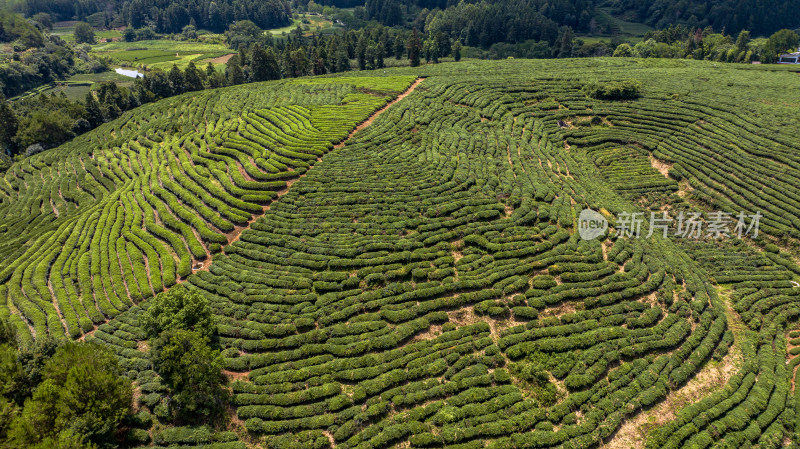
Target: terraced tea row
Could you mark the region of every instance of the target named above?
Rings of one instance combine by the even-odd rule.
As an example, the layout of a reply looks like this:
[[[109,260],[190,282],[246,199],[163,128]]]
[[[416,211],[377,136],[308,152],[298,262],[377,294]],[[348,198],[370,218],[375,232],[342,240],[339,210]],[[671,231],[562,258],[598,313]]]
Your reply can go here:
[[[412,77],[344,78],[287,82],[205,92],[143,107],[55,151],[46,152],[14,165],[0,181],[0,214],[3,234],[0,296],[7,315],[9,309],[23,339],[44,335],[79,337],[101,323],[191,274],[249,224],[286,186],[286,181],[304,173],[318,158],[348,136],[349,132],[411,83],[414,78]]]
[[[261,217],[205,271],[189,277],[186,284],[210,300],[219,319],[227,367],[245,379],[233,383],[238,418],[269,447],[496,447],[593,446],[610,438],[625,419],[662,400],[698,372],[710,358],[721,359],[734,341],[723,303],[701,269],[670,241],[611,238],[601,241],[583,241],[574,230],[574,213],[588,206],[617,213],[631,206],[604,182],[585,152],[566,150],[550,105],[535,100],[557,84],[546,80],[524,81],[517,76],[499,78],[431,76],[403,101],[395,105],[341,149],[332,152]],[[142,386],[144,406],[156,407],[162,399],[160,383],[144,354],[135,349],[141,336],[121,321],[135,325],[138,306],[97,331],[93,337],[114,346]],[[587,101],[577,88],[571,96],[558,97],[561,108],[585,108]]]

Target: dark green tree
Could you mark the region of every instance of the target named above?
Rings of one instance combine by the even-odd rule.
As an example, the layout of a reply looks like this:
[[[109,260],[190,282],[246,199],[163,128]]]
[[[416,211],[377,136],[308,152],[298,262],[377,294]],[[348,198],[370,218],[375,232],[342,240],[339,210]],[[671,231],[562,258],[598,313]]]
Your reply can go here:
[[[312,73],[315,75],[321,75],[327,73],[327,54],[325,46],[317,46],[315,52],[313,56],[313,60]]]
[[[217,331],[208,301],[197,293],[179,285],[166,292],[159,294],[151,300],[148,307],[139,320],[139,324],[150,340],[156,339],[165,331],[179,329],[197,331],[202,337],[212,340]]]
[[[208,25],[211,30],[219,32],[223,30],[225,25],[221,10],[216,2],[212,1],[209,5],[208,12]]]
[[[184,26],[181,32],[181,36],[183,39],[190,40],[196,40],[198,37],[197,31],[195,26],[194,26],[190,24],[185,26]]]
[[[377,62],[376,64],[377,54],[377,45],[372,41],[367,47],[365,54],[365,69],[370,70],[377,68]]]
[[[8,344],[9,345],[16,346],[16,332],[14,328],[11,323],[4,319],[0,318],[0,345]],[[0,387],[2,384],[0,382]]]
[[[93,92],[87,92],[85,102],[86,117],[92,127],[98,126],[103,123],[104,117],[100,105],[94,96]]]
[[[220,87],[224,84],[224,80],[223,76],[220,72],[216,70],[213,64],[209,62],[206,67],[206,72],[207,84],[209,88],[216,88]]]
[[[97,94],[101,109],[106,120],[111,120],[119,116],[124,111],[130,108],[130,92],[125,88],[120,88],[114,81],[106,81],[101,83],[97,91]]]
[[[201,72],[197,68],[193,61],[190,61],[187,66],[186,70],[184,72],[184,81],[185,91],[198,91],[203,89],[204,85]]]
[[[176,416],[181,422],[200,423],[218,419],[224,412],[229,395],[223,387],[227,380],[222,373],[223,362],[219,350],[213,349],[208,338],[199,331],[180,329],[163,332],[159,338],[162,342],[153,347],[152,354],[154,367],[169,388]]]
[[[177,95],[182,93],[186,91],[186,84],[183,72],[177,67],[174,63],[169,73],[168,77],[171,88],[172,95]]]
[[[74,136],[73,127],[73,120],[65,111],[61,110],[48,111],[42,110],[37,110],[20,121],[16,139],[18,144],[23,148],[27,147],[36,143],[40,143],[46,148],[50,148],[58,145],[68,140]]]
[[[58,348],[52,358],[46,363],[42,373],[42,380],[29,400],[25,401],[24,409],[13,422],[8,433],[14,447],[27,447],[41,444],[45,447],[63,447],[55,442],[65,439],[81,445],[88,443],[110,448],[116,446],[115,433],[125,418],[130,414],[133,394],[131,382],[123,377],[115,356],[107,349],[96,344],[68,343]]]
[[[338,38],[334,37],[329,40],[327,45],[326,54],[326,68],[328,72],[333,73],[337,72],[337,56],[339,51],[339,47]]]
[[[7,435],[11,424],[18,414],[20,409],[19,405],[15,403],[14,398],[24,386],[24,373],[21,365],[18,360],[15,344],[10,328],[4,320],[0,320],[0,447],[3,447],[3,443],[7,440]]]
[[[575,36],[571,27],[565,26],[560,28],[558,37],[553,47],[553,56],[559,58],[568,58],[573,56],[573,43]]]
[[[401,60],[406,51],[406,39],[401,35],[397,35],[394,40],[394,47],[393,51],[395,59],[397,60]]]
[[[76,43],[86,43],[91,44],[95,43],[95,35],[94,30],[91,25],[85,22],[78,22],[75,26],[74,35]]]
[[[358,40],[356,47],[356,57],[358,64],[359,70],[365,70],[367,67],[367,61],[368,41],[366,35],[366,33],[362,32]]]
[[[43,338],[25,347],[20,348],[16,356],[22,370],[22,375],[16,377],[16,384],[11,395],[6,397],[10,400],[14,401],[17,405],[22,406],[26,398],[29,398],[43,379],[45,365],[53,356],[59,347],[59,342],[52,338]]]
[[[223,387],[226,380],[221,372],[222,362],[217,341],[217,328],[208,302],[198,294],[182,286],[178,286],[156,296],[140,319],[140,325],[150,340],[152,361],[155,369],[162,377],[169,388],[171,397],[174,401],[173,411],[179,420],[187,422],[201,422],[218,418],[223,412],[229,394]]]
[[[240,59],[238,55],[233,55],[228,61],[226,65],[226,80],[228,85],[236,85],[241,84],[245,82],[245,78],[240,63]]]
[[[253,47],[251,54],[251,73],[254,81],[263,81],[280,79],[280,66],[271,47],[264,49],[258,44]]]
[[[336,72],[343,72],[351,70],[350,60],[348,56],[347,52],[344,48],[340,48],[337,52],[336,61]]]
[[[16,115],[12,108],[4,96],[0,93],[0,151],[12,149],[14,145],[14,137],[16,136],[18,128],[18,120]]]
[[[381,69],[385,67],[385,48],[382,44],[378,43],[375,50],[375,68]]]
[[[416,67],[420,65],[420,54],[422,46],[418,32],[415,27],[409,37],[407,44],[408,56],[410,63],[411,67]]]
[[[44,12],[40,12],[35,14],[31,17],[32,20],[39,23],[45,28],[52,30],[53,26],[52,16],[49,14]]]
[[[439,50],[433,37],[429,36],[423,43],[423,52],[427,63],[432,63],[430,62],[438,63],[439,54]]]
[[[237,50],[241,47],[245,47],[250,46],[262,40],[263,32],[256,24],[249,20],[239,20],[230,26],[228,30],[225,33],[226,41],[230,47]]]
[[[457,62],[461,60],[461,54],[462,46],[460,41],[456,39],[452,47],[452,54],[455,61]]]
[[[435,48],[437,53],[436,62],[438,62],[438,58],[451,54],[452,50],[450,40],[445,33],[440,31],[436,33],[432,36],[434,41]]]
[[[312,68],[312,62],[309,58],[309,56],[304,47],[301,47],[291,52],[290,56],[292,63],[291,65],[295,71],[291,75],[295,77],[305,76],[311,74]]]
[[[169,97],[171,94],[171,86],[167,74],[162,70],[152,70],[145,75],[143,82],[147,89],[155,95],[156,99]]]

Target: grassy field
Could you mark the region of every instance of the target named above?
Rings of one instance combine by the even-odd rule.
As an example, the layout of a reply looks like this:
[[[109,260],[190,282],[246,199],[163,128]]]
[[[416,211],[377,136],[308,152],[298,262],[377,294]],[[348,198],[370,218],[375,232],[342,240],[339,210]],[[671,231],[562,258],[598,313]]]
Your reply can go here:
[[[68,42],[74,42],[74,25],[64,26],[55,25],[52,30],[51,33],[60,37]],[[97,42],[105,42],[107,39],[112,40],[122,40],[122,32],[117,30],[95,30],[95,37]]]
[[[284,27],[266,30],[273,35],[281,35],[288,34],[299,26],[304,29],[304,35],[309,35],[313,32],[332,32],[335,28],[330,20],[328,20],[321,16],[310,14],[297,14],[297,18],[293,19],[293,24]],[[305,26],[310,29],[305,30]]]
[[[613,16],[608,8],[599,8],[598,10],[599,14],[598,19],[602,23],[609,23],[617,34],[634,37],[640,37],[649,31],[653,31],[653,28],[645,24],[636,22],[627,21],[623,19]]]
[[[595,18],[600,26],[603,27],[607,24],[611,25],[612,33],[608,35],[579,35],[577,37],[587,43],[594,43],[602,41],[609,42],[615,34],[626,41],[633,43],[637,43],[641,41],[644,35],[649,31],[653,30],[653,28],[641,23],[627,21],[623,19],[610,15],[610,8],[597,8],[598,15]]]
[[[220,35],[204,35],[200,41],[196,42],[161,40],[154,40],[131,42],[116,42],[99,44],[92,47],[92,52],[100,56],[105,56],[109,58],[116,64],[129,67],[136,67],[159,68],[167,70],[175,64],[183,68],[191,61],[195,61],[195,64],[206,64],[208,60],[229,54],[233,52],[225,44],[219,43]]]
[[[139,423],[141,444],[206,448],[424,448],[493,449],[588,447],[634,448],[740,446],[776,447],[800,439],[792,387],[800,357],[800,249],[800,144],[797,140],[800,76],[784,70],[689,60],[594,58],[590,59],[467,61],[250,84],[185,94],[142,106],[64,145],[15,163],[0,179],[0,316],[9,318],[25,342],[51,337],[81,338],[111,347],[137,388],[137,409],[153,413]],[[168,426],[158,418],[168,395],[150,360],[139,319],[150,298],[178,284],[207,299],[217,321],[225,373],[231,379],[233,431]],[[714,213],[760,215],[759,235],[713,235]],[[684,221],[648,236],[648,217],[700,213],[700,237],[687,234]],[[581,217],[588,208],[608,224],[592,239],[583,238]],[[635,92],[624,100],[599,94],[605,88],[636,84]],[[631,225],[632,212],[645,217],[639,235]]]
[[[198,41],[194,42],[169,40],[165,39],[131,42],[122,41],[122,32],[115,30],[100,30],[95,32],[97,44],[92,45],[92,52],[99,56],[108,57],[114,65],[137,68],[144,67],[150,69],[157,68],[167,70],[175,64],[184,69],[190,60],[198,64],[205,64],[211,60],[234,52],[224,44],[224,36],[208,32],[201,32]],[[67,41],[74,41],[74,24],[70,22],[61,22],[54,27],[52,32]]]
[[[588,44],[592,44],[601,42],[610,43],[612,38],[609,36],[595,36],[583,35],[581,36],[577,36],[577,38]],[[635,42],[642,39],[640,38],[626,38],[626,40]]]
[[[60,82],[47,84],[14,98],[20,98],[37,95],[41,93],[49,94],[62,92],[69,98],[73,100],[83,100],[87,92],[92,89],[94,84],[106,81],[114,81],[120,86],[130,86],[133,79],[111,71],[94,74],[81,74],[73,75],[68,79]]]
[[[183,69],[192,61],[199,65],[204,65],[210,62],[221,65],[216,59],[235,52],[228,48],[224,43],[224,36],[208,32],[201,32],[197,42],[167,40],[165,39],[131,42],[122,41],[122,32],[115,30],[95,31],[97,43],[92,46],[92,52],[99,56],[108,57],[114,65],[126,67],[169,70],[174,64]],[[292,25],[266,31],[276,36],[286,35],[298,26],[304,27],[304,35],[309,35],[313,32],[331,33],[336,29],[330,21],[320,16],[309,14],[298,14]],[[74,25],[70,22],[62,22],[60,26],[55,26],[52,33],[67,41],[74,41]]]
[[[118,74],[112,71],[95,74],[78,74],[73,76],[68,79],[66,84],[60,84],[45,92],[64,92],[67,97],[74,100],[78,99],[83,100],[87,92],[93,88],[93,84],[108,81],[112,81],[116,82],[118,86],[124,87],[128,87],[133,84],[132,78]]]

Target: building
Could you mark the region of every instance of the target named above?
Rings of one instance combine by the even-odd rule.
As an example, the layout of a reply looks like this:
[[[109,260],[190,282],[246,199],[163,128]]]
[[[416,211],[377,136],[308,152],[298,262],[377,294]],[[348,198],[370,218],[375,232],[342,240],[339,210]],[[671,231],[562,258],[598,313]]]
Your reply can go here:
[[[778,63],[781,64],[800,64],[800,48],[798,51],[793,53],[789,53],[780,55]]]

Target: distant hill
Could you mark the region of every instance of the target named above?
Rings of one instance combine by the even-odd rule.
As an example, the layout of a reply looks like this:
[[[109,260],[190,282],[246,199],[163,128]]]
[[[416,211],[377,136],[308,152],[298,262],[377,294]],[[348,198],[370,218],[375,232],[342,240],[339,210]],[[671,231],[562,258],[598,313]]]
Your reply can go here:
[[[782,28],[794,29],[800,25],[797,20],[797,2],[789,0],[715,0],[710,2],[697,0],[613,0],[609,1],[587,0],[526,0],[522,1],[500,0],[487,1],[469,0],[460,1],[448,0],[368,0],[364,3],[351,0],[320,0],[321,4],[345,8],[350,7],[365,6],[368,19],[378,20],[388,25],[411,23],[418,25],[431,23],[430,19],[419,20],[428,11],[440,10],[435,17],[451,16],[453,11],[462,11],[457,22],[462,33],[469,33],[486,22],[495,22],[488,33],[514,33],[517,25],[545,18],[551,26],[571,26],[576,32],[605,31],[596,28],[603,23],[603,14],[600,8],[610,7],[615,16],[623,16],[630,21],[643,23],[655,28],[664,28],[674,23],[703,28],[711,24],[718,32],[724,28],[728,33],[735,34],[746,28],[755,35],[769,35]]]
[[[693,0],[612,0],[613,9],[616,14],[630,14],[634,20],[645,23],[656,28],[662,28],[672,24],[682,23],[696,27],[712,26],[717,30],[725,29],[729,33],[737,33],[744,29],[751,31],[754,35],[769,35],[782,28],[795,29],[799,26],[798,13],[800,6],[796,1],[786,0],[715,0],[711,1]]]
[[[29,17],[39,13],[48,13],[53,20],[79,20],[86,21],[97,27],[106,27],[128,25],[136,27],[151,26],[158,32],[179,33],[182,28],[190,23],[198,27],[218,31],[226,30],[230,23],[240,20],[250,20],[263,28],[281,27],[291,23],[291,11],[289,2],[282,0],[202,0],[198,1],[178,0],[136,0],[128,1],[110,0],[106,1],[92,0],[46,0],[24,0],[15,6],[15,10]]]

